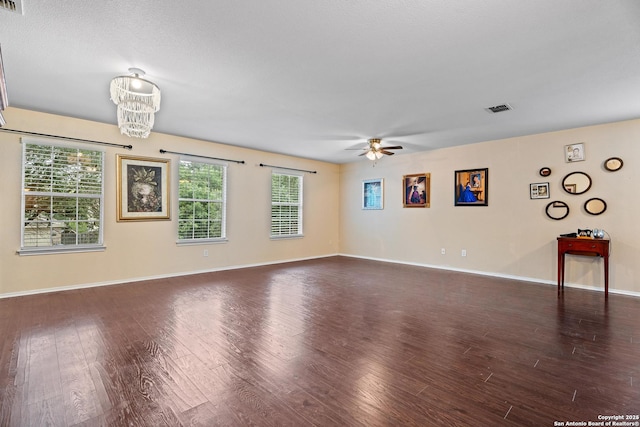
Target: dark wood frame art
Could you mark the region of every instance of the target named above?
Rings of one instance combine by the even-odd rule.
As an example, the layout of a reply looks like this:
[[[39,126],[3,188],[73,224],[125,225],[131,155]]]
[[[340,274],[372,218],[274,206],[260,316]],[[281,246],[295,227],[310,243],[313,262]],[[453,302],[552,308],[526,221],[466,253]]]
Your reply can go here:
[[[488,168],[478,168],[476,169],[456,170],[454,173],[454,206],[488,206],[489,179],[488,174]]]

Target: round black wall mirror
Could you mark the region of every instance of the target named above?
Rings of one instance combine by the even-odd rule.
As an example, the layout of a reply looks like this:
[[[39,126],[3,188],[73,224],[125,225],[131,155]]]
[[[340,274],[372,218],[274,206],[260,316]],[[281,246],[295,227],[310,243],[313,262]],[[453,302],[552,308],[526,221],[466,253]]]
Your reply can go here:
[[[546,207],[546,213],[548,217],[554,220],[561,220],[567,217],[569,213],[569,207],[565,202],[561,201],[551,201]]]
[[[617,157],[611,157],[604,162],[604,168],[608,171],[616,171],[622,168],[623,164],[623,162],[621,158]]]
[[[605,201],[599,198],[591,198],[585,202],[584,207],[586,212],[592,215],[599,215],[606,211],[607,205]]]
[[[576,195],[585,193],[589,190],[592,184],[591,179],[589,175],[583,172],[572,172],[564,177],[562,182],[563,188],[567,193]]]

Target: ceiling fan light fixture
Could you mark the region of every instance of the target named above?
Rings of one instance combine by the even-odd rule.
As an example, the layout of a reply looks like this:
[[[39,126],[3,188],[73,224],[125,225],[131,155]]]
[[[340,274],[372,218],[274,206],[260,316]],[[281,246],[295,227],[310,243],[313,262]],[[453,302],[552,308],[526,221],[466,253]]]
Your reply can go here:
[[[372,138],[367,140],[368,146],[360,149],[364,151],[358,156],[364,156],[368,159],[372,161],[376,161],[380,159],[386,155],[392,155],[395,154],[389,150],[396,150],[404,148],[400,145],[392,146],[382,146],[382,140],[378,138]],[[351,150],[356,148],[350,148]]]
[[[130,75],[116,77],[111,81],[110,88],[110,93],[111,99],[117,106],[117,114],[118,126],[122,134],[132,137],[147,138],[154,124],[154,119],[155,113],[160,109],[161,93],[159,87],[151,81],[141,78],[145,74],[143,70],[136,68],[129,68]]]
[[[370,139],[369,142],[371,148],[376,151],[380,149],[381,145],[381,140],[379,139]]]

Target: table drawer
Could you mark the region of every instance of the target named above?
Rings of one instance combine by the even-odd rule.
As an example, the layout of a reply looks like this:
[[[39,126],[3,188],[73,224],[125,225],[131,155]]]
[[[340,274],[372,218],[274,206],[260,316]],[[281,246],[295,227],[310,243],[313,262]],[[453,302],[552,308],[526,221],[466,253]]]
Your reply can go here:
[[[594,239],[559,239],[558,250],[562,253],[571,253],[583,255],[604,256],[608,250],[608,240]]]

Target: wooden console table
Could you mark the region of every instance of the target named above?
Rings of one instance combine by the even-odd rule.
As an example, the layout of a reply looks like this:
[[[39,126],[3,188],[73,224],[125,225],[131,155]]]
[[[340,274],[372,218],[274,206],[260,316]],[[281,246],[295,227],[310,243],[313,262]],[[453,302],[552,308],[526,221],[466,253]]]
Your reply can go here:
[[[609,253],[610,241],[607,239],[590,239],[563,237],[558,237],[558,295],[564,286],[565,254],[592,256],[601,256],[604,260],[604,285],[605,299],[608,298],[608,281],[609,259]]]

